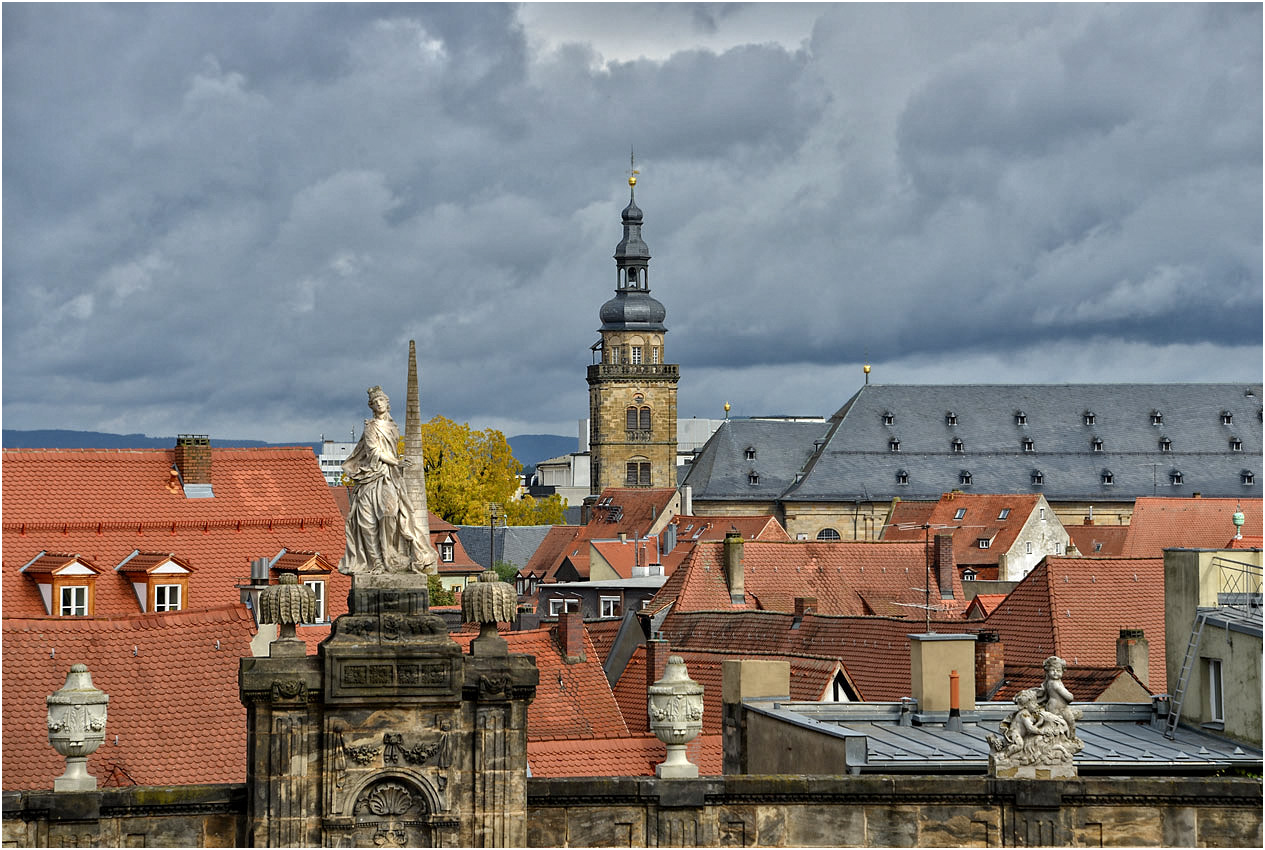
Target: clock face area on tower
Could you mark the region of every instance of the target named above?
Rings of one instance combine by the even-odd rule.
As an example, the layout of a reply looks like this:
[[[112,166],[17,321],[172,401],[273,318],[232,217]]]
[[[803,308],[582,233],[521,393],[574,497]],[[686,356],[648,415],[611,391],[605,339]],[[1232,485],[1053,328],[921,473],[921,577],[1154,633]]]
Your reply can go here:
[[[643,215],[632,197],[622,213],[623,236],[614,253],[617,269],[615,295],[600,307],[600,362],[589,367],[590,407],[590,489],[595,495],[608,487],[676,487],[676,390],[679,377],[679,366],[667,363],[664,345],[666,307],[650,295],[648,263],[651,255],[641,235]]]

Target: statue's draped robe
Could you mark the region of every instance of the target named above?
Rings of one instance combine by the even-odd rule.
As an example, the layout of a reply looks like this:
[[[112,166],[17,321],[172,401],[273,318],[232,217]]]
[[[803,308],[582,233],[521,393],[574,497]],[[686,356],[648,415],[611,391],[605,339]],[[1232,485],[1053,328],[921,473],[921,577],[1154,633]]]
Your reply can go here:
[[[354,484],[346,527],[346,552],[338,568],[345,573],[399,572],[423,570],[415,546],[422,537],[416,521],[416,513],[405,492],[401,468],[382,460],[386,458],[395,459],[399,437],[398,429],[392,418],[366,419],[364,431],[357,446],[341,467]]]

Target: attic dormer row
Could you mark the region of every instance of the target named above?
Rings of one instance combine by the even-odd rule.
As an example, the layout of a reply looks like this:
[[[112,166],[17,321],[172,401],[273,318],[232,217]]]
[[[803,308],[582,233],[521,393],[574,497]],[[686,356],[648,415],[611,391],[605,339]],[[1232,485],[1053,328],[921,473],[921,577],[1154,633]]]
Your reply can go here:
[[[1099,424],[1099,414],[1092,410],[1085,409],[1080,417],[1081,424],[1087,427]],[[1025,427],[1029,425],[1029,416],[1023,409],[1016,409],[1013,414],[1013,424],[1018,427]],[[1163,411],[1154,408],[1149,415],[1149,423],[1154,426],[1163,425],[1165,421]],[[947,410],[944,415],[944,424],[949,427],[957,427],[959,423],[959,415],[953,410]],[[890,410],[884,410],[881,415],[882,425],[890,427],[896,425],[896,414]],[[1222,425],[1228,426],[1234,424],[1234,413],[1229,410],[1222,410],[1219,415],[1219,419]],[[1263,411],[1258,409],[1258,421],[1262,419]]]

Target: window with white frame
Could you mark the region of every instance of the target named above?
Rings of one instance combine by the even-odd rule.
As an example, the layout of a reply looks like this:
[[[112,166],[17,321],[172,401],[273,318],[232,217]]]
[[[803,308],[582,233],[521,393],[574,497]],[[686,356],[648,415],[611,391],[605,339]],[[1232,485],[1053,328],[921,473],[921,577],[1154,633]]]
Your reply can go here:
[[[322,579],[310,579],[303,582],[304,586],[313,592],[316,602],[315,608],[316,616],[316,622],[326,622],[326,604],[325,581]]]
[[[969,485],[972,483],[973,477],[969,471],[965,470],[960,472],[959,479],[959,483],[962,485]]]
[[[177,611],[181,609],[181,586],[177,584],[156,584],[154,588],[154,605],[153,610],[156,612]]]
[[[631,346],[631,363],[635,365],[641,364],[642,360],[642,346]]]
[[[659,364],[659,352],[660,350],[658,346],[651,346],[651,364]]]
[[[760,478],[758,473],[751,471],[748,476],[748,481],[749,485],[758,485],[760,482]]]
[[[1243,448],[1243,442],[1238,438],[1232,438],[1229,442],[1229,447],[1232,452],[1241,452]]]
[[[979,549],[989,549],[991,546],[991,538],[979,538],[977,542]]]
[[[600,617],[616,617],[620,615],[620,602],[619,597],[602,596],[600,599]]]
[[[1182,472],[1177,470],[1170,471],[1170,481],[1173,486],[1181,486],[1184,482],[1184,477]]]
[[[1033,554],[1034,546],[1033,542],[1029,541],[1025,543],[1025,554]]]
[[[896,483],[903,486],[909,484],[909,477],[907,471],[902,469],[897,471],[896,476]]]
[[[441,542],[439,549],[440,560],[445,563],[452,563],[455,558],[455,545],[451,542]]]
[[[1031,484],[1039,486],[1044,484],[1044,476],[1042,471],[1038,470],[1034,470],[1031,475]]]
[[[1206,673],[1206,689],[1208,697],[1209,722],[1225,722],[1222,667],[1221,659],[1204,658],[1204,662]]]
[[[1254,472],[1250,470],[1243,470],[1241,473],[1241,483],[1244,485],[1250,485],[1254,484]]]
[[[1091,442],[1092,451],[1097,452],[1103,452],[1103,439],[1096,437]]]
[[[88,616],[88,587],[84,585],[63,585],[60,590],[60,603],[59,610],[60,616]]]
[[[1231,412],[1227,410],[1222,412],[1221,418],[1224,425],[1230,425],[1233,421],[1233,417]]]
[[[900,440],[894,437],[889,440],[889,451],[895,453],[900,452]]]
[[[839,532],[836,529],[829,527],[821,529],[816,536],[816,539],[822,541],[837,541],[841,539]]]
[[[998,520],[1005,520],[1009,518],[1011,512],[1011,508],[1006,507],[999,510]]]
[[[554,597],[549,600],[549,615],[555,617],[564,612],[571,612],[579,610],[579,600]]]
[[[1096,422],[1096,414],[1091,411],[1086,411],[1083,415],[1084,426],[1093,426]]]
[[[1105,485],[1110,485],[1114,484],[1114,476],[1112,472],[1108,470],[1104,470],[1101,475],[1101,483]]]

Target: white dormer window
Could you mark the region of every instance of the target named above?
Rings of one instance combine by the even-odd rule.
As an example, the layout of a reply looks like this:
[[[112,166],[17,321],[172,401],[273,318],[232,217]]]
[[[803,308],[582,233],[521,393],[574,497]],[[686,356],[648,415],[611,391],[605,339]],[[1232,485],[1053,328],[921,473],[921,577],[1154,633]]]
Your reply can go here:
[[[747,460],[752,460],[756,459],[756,448],[748,446],[745,451],[745,456]]]
[[[1164,453],[1171,452],[1172,444],[1171,440],[1166,437],[1159,440],[1159,450]]]
[[[1227,410],[1222,412],[1221,416],[1221,420],[1223,425],[1228,425],[1232,424],[1233,420],[1233,414]]]
[[[977,544],[979,549],[989,549],[991,545],[991,538],[978,538]]]
[[[885,412],[882,416],[884,426],[890,426],[894,425],[895,417],[893,413],[889,412]]]
[[[160,612],[177,611],[181,610],[181,584],[155,584],[154,589],[153,612]]]
[[[1243,447],[1242,441],[1238,438],[1230,438],[1229,447],[1232,452],[1241,452]]]
[[[1161,411],[1156,410],[1151,413],[1151,425],[1159,425],[1163,423],[1163,417]]]
[[[903,470],[897,470],[896,477],[896,483],[899,485],[909,485],[909,477],[907,471]]]
[[[455,558],[455,547],[453,543],[449,542],[444,542],[440,544],[439,553],[441,561],[445,563],[452,563]]]
[[[1103,439],[1096,437],[1091,441],[1092,452],[1103,452]]]
[[[326,583],[324,579],[312,579],[303,581],[303,585],[313,592],[316,602],[315,610],[316,614],[316,622],[321,623],[326,622]]]
[[[1025,438],[1022,443],[1023,451],[1026,453],[1031,453],[1035,451],[1035,444],[1033,439],[1029,438]]]
[[[89,602],[88,587],[84,585],[61,585],[60,590],[59,615],[64,617],[87,616],[89,612]]]
[[[900,440],[894,437],[889,440],[889,452],[896,453],[900,451]]]
[[[1015,414],[1015,424],[1019,426],[1026,426],[1027,422],[1027,418],[1026,414],[1022,411],[1017,411]]]
[[[1109,470],[1104,470],[1101,474],[1101,483],[1104,485],[1114,485],[1114,474]]]
[[[1093,426],[1096,422],[1096,416],[1094,412],[1090,411],[1085,411],[1083,415],[1083,421],[1085,426]]]
[[[1250,470],[1243,470],[1241,473],[1241,483],[1244,485],[1250,485],[1254,484],[1254,472]]]
[[[945,418],[946,424],[950,426],[956,426],[958,423],[958,419],[957,414],[951,411],[947,411]]]
[[[749,485],[758,485],[760,482],[760,478],[757,472],[751,471],[748,476],[748,481]]]
[[[1044,482],[1044,476],[1042,471],[1038,470],[1033,470],[1031,474],[1031,483],[1035,486],[1041,486]]]
[[[962,485],[970,485],[972,482],[972,474],[966,470],[961,470],[959,477],[959,483]]]
[[[959,438],[955,438],[951,444],[951,448],[954,453],[964,453],[964,442]]]
[[[1177,470],[1173,470],[1170,474],[1170,481],[1173,486],[1183,485],[1184,479],[1183,473]]]

